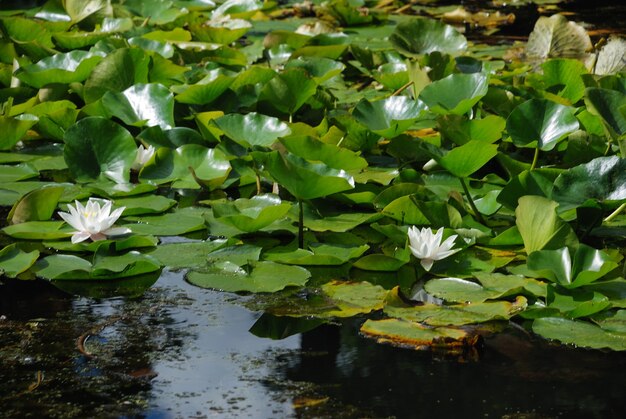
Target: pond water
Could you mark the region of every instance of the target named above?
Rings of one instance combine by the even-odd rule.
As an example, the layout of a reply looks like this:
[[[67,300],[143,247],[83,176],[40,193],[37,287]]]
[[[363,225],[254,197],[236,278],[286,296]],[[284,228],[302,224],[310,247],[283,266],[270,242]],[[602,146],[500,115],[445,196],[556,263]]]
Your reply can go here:
[[[281,340],[260,339],[248,331],[262,313],[249,311],[239,303],[246,297],[200,289],[185,283],[181,273],[165,272],[154,286],[139,298],[91,299],[66,295],[45,284],[33,282],[0,285],[0,417],[145,417],[149,418],[206,417],[248,417],[263,418],[304,417],[398,417],[619,418],[625,413],[626,355],[561,347],[533,340],[516,330],[487,339],[480,353],[454,357],[381,345],[358,335],[358,320],[322,327]]]

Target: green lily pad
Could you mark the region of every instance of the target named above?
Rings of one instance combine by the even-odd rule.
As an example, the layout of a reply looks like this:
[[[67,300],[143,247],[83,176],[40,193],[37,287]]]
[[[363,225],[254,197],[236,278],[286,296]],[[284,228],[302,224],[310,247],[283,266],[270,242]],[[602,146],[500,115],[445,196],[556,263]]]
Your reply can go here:
[[[0,250],[0,275],[6,276],[10,278],[14,278],[31,267],[39,257],[40,253],[36,249],[30,252],[26,252],[18,248],[16,244],[11,244]]]
[[[317,82],[311,78],[306,70],[295,67],[286,70],[272,78],[264,87],[259,97],[259,101],[266,101],[279,111],[289,115],[293,115],[312,96],[317,92]]]
[[[215,202],[212,206],[214,215],[218,221],[231,225],[245,232],[252,232],[257,231],[269,225],[275,221],[285,216],[291,207],[291,203],[286,202],[282,202],[278,196],[270,194],[256,195],[250,199],[241,198],[231,202]]]
[[[574,288],[586,285],[599,279],[617,267],[619,260],[614,260],[606,253],[580,243],[572,257],[568,248],[566,247],[554,250],[541,250],[530,253],[527,262],[528,268],[541,274],[541,276],[568,288]]]
[[[158,260],[163,265],[172,270],[191,268],[199,268],[207,266],[207,255],[212,252],[219,249],[227,244],[227,240],[223,239],[195,242],[184,242],[159,245],[156,249],[149,254]]]
[[[9,226],[2,229],[5,234],[15,239],[38,240],[49,240],[70,237],[72,234],[73,229],[66,225],[65,221],[31,221]]]
[[[172,182],[172,187],[196,189],[204,185],[214,188],[221,186],[231,169],[229,162],[224,153],[218,149],[212,149],[196,144],[186,144],[174,150],[167,148],[159,148],[152,159],[141,170],[140,177],[141,181],[148,181],[160,184]]]
[[[530,289],[534,292],[538,292],[545,296],[545,287],[538,281],[520,276],[489,273],[477,273],[474,275],[484,280],[479,283],[465,279],[446,277],[448,278],[437,278],[427,281],[424,287],[426,291],[436,297],[449,301],[463,303],[479,303],[489,300],[497,299],[506,296],[519,294]]]
[[[137,223],[129,223],[122,226],[130,229],[136,234],[167,236],[175,236],[205,229],[206,228],[204,219],[201,212],[180,210],[173,213],[168,213],[163,215],[153,216],[131,217],[125,218],[129,221],[134,221]]]
[[[294,196],[300,199],[311,199],[325,196],[351,189],[354,187],[354,181],[352,177],[344,171],[333,169],[322,163],[311,163],[295,155],[288,153],[283,156],[279,152],[275,151],[266,155],[265,167],[276,181],[290,192]]]
[[[10,150],[23,138],[29,129],[36,125],[39,120],[37,116],[29,114],[22,114],[15,117],[0,115],[0,130],[3,134],[0,138],[0,150]]]
[[[95,180],[102,176],[110,179],[117,183],[128,183],[130,174],[130,168],[134,160],[136,152],[136,144],[131,134],[125,129],[111,120],[99,117],[89,117],[81,120],[67,130],[64,137],[65,146],[64,151],[65,160],[70,170],[79,181]]]
[[[581,347],[585,347],[597,349],[609,349],[622,351],[626,349],[626,334],[612,331],[605,330],[600,327],[587,322],[554,317],[545,317],[534,320],[532,327],[533,331],[545,338],[550,339],[557,340],[563,343],[575,345]]]
[[[464,36],[457,31],[451,26],[443,23],[437,20],[427,19],[413,19],[399,23],[389,38],[393,46],[402,53],[409,56],[417,56],[430,53],[436,51],[453,54],[461,52],[467,48],[467,41]]]
[[[230,292],[277,292],[289,286],[303,286],[308,280],[311,275],[306,269],[296,266],[284,265],[268,261],[257,262],[250,265],[250,272],[231,262],[224,261],[215,265],[207,272],[189,272],[186,276],[187,281],[199,287],[217,289]]]
[[[81,0],[65,0],[61,3],[66,12],[70,17],[73,23],[79,22],[91,15],[107,7],[110,7],[110,3],[106,0],[89,0],[85,1]]]
[[[488,88],[488,78],[485,74],[479,73],[472,74],[452,74],[440,80],[438,80],[426,86],[421,92],[419,97],[427,106],[430,111],[444,115],[450,114],[461,115],[469,112],[474,105],[483,97],[487,94]]]
[[[409,128],[420,115],[425,108],[424,102],[413,100],[405,96],[393,96],[386,99],[371,102],[363,98],[355,107],[352,114],[359,122],[366,126],[373,132],[386,138],[392,138],[401,134]]]
[[[75,50],[67,53],[61,53],[45,58],[34,64],[22,67],[15,73],[15,77],[28,84],[36,88],[41,88],[46,85],[54,83],[58,83],[67,84],[86,80],[95,66],[103,59],[104,54],[79,50]]]
[[[311,161],[320,161],[332,168],[337,169],[342,169],[348,171],[364,169],[368,165],[367,161],[356,153],[350,150],[320,141],[308,136],[293,136],[280,140],[287,150],[296,155]]]
[[[5,183],[18,181],[33,178],[38,176],[39,172],[33,168],[29,163],[12,166],[4,165],[0,165],[0,181],[3,185]]]
[[[311,250],[299,249],[287,252],[270,251],[264,254],[264,259],[286,264],[305,265],[334,266],[342,265],[351,259],[356,258],[360,256],[369,249],[369,245],[351,246],[334,245],[322,243],[315,243],[310,245]]]
[[[330,79],[340,74],[345,68],[344,64],[335,60],[323,57],[313,57],[299,56],[298,58],[290,60],[285,64],[285,69],[294,68],[302,68],[308,72],[319,85]]]
[[[571,246],[575,246],[578,242],[576,235],[570,226],[557,215],[556,210],[558,204],[546,198],[538,196],[524,196],[519,199],[519,204],[516,210],[516,224],[523,239],[526,252],[530,254],[535,251],[544,249],[548,250],[552,250],[560,248],[564,245]]]
[[[538,148],[544,151],[550,151],[560,142],[579,128],[579,124],[574,114],[574,109],[545,99],[531,99],[521,104],[514,109],[509,116],[506,123],[507,131],[511,137],[514,144],[520,147]]]
[[[64,252],[93,253],[104,247],[111,249],[115,252],[122,252],[131,249],[148,248],[156,247],[158,242],[157,238],[153,236],[133,235],[126,237],[105,240],[92,242],[83,242],[74,244],[69,241],[47,241],[43,243],[43,246]]]
[[[46,186],[30,192],[21,198],[12,208],[8,216],[12,224],[17,224],[28,221],[45,221],[50,219],[56,209],[59,200],[65,188],[61,186]]]
[[[160,195],[150,195],[148,196],[142,196],[126,198],[119,198],[115,200],[116,206],[121,207],[125,207],[124,216],[155,214],[163,213],[177,204],[177,200],[170,199]]]
[[[477,171],[490,161],[494,157],[498,154],[498,146],[495,144],[486,144],[482,141],[478,140],[471,140],[463,145],[454,148],[442,157],[436,159],[440,165],[454,175],[460,178],[465,178]]]
[[[102,104],[109,114],[119,118],[125,123],[129,125],[140,126],[153,126],[157,125],[164,129],[171,129],[174,125],[174,101],[172,93],[163,85],[154,83],[148,84],[144,84],[138,83],[121,92],[107,91],[101,98]]]
[[[252,112],[246,115],[238,114],[231,114],[225,115],[214,120],[215,123],[223,133],[234,141],[243,146],[248,148],[254,146],[269,147],[279,138],[290,134],[291,132],[287,124],[276,118]]]
[[[33,270],[38,277],[50,280],[93,280],[116,279],[131,277],[162,270],[160,264],[153,257],[133,251],[119,256],[96,257],[96,261],[93,264],[88,261],[77,256],[69,255],[54,255],[48,256],[40,260],[33,266]]]
[[[564,211],[581,206],[588,200],[592,200],[600,202],[621,201],[626,200],[626,159],[614,156],[596,158],[588,163],[579,165],[560,174],[554,182],[552,198],[560,204],[559,210]]]
[[[253,263],[259,261],[262,248],[257,246],[246,244],[241,245],[237,245],[222,247],[209,253],[205,259],[212,264],[218,264],[224,262],[232,263],[238,266],[241,266]]]
[[[121,48],[112,52],[100,61],[95,67],[85,82],[83,92],[85,103],[92,103],[99,99],[108,91],[121,92],[137,83],[147,83],[150,59],[148,55],[142,50],[138,48]]]
[[[235,79],[232,77],[224,75],[217,75],[216,77],[203,80],[195,84],[188,86],[178,86],[175,90],[176,95],[175,100],[181,103],[197,105],[203,105],[212,103],[228,89]]]

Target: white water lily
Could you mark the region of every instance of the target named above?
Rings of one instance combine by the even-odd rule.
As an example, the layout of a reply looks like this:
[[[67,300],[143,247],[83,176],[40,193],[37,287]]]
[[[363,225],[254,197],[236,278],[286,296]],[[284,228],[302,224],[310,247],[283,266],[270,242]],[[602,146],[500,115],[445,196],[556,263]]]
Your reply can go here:
[[[85,207],[79,201],[75,201],[76,208],[68,204],[69,213],[63,212],[59,212],[60,217],[77,230],[73,234],[71,238],[72,243],[79,243],[88,239],[93,241],[104,240],[108,236],[126,234],[131,232],[130,229],[121,227],[111,228],[115,222],[121,215],[125,207],[118,208],[111,212],[112,204],[110,200],[101,200],[104,204],[101,208],[99,200],[90,198]]]
[[[426,271],[430,270],[435,261],[441,260],[457,252],[462,249],[452,249],[455,239],[459,236],[455,235],[449,236],[442,244],[443,230],[442,226],[434,235],[430,228],[423,228],[419,230],[414,226],[409,228],[408,234],[409,240],[409,247],[414,256],[420,259],[420,263]]]
[[[155,147],[150,144],[146,150],[143,145],[139,145],[137,152],[136,157],[131,167],[132,171],[133,170],[139,171],[148,161],[154,155],[155,151]]]

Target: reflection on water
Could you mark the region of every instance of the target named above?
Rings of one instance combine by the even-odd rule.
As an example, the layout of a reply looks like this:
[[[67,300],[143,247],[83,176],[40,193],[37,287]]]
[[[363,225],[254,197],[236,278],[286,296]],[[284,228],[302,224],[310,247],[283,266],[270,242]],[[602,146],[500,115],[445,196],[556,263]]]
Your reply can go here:
[[[138,417],[161,418],[194,417],[314,418],[411,417],[419,418],[466,417],[546,418],[550,417],[621,418],[626,411],[624,396],[626,357],[620,354],[562,348],[534,341],[517,331],[487,339],[480,360],[468,362],[439,358],[431,354],[379,345],[358,335],[359,320],[351,320],[338,325],[325,325],[304,334],[277,341],[259,338],[247,331],[259,316],[234,303],[241,297],[191,287],[183,281],[181,274],[165,272],[154,287],[139,299],[114,298],[102,300],[69,297],[42,283],[0,285],[0,377],[0,417]]]

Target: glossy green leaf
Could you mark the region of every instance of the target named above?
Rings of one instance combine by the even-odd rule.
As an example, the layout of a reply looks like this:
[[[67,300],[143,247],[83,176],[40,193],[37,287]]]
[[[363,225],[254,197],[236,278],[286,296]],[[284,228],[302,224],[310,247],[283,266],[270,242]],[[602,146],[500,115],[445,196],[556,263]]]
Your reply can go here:
[[[140,234],[164,236],[175,236],[205,229],[205,222],[201,212],[192,211],[184,209],[162,215],[154,216],[130,217],[126,218],[131,222],[122,226],[131,229],[134,234]]]
[[[583,96],[585,92],[585,85],[582,77],[587,71],[583,63],[577,60],[571,59],[551,59],[542,64],[543,72],[543,80],[547,88],[550,87],[560,88],[557,94],[567,99],[573,104],[579,101]]]
[[[92,242],[83,242],[74,244],[67,240],[59,241],[47,241],[43,243],[44,246],[50,248],[63,252],[94,253],[104,246],[111,249],[115,252],[123,252],[131,249],[148,248],[153,248],[157,246],[158,240],[155,236],[150,236],[134,235]]]
[[[62,3],[64,9],[74,23],[76,23],[83,20],[89,16],[110,6],[109,0],[90,0],[86,1],[82,0],[63,0]]]
[[[310,250],[298,249],[292,251],[268,252],[264,255],[265,259],[286,264],[305,265],[319,265],[326,266],[341,265],[347,262],[351,259],[361,256],[365,251],[369,249],[369,245],[353,246],[334,245],[322,243],[314,243],[309,246]]]
[[[578,318],[587,317],[603,311],[612,305],[608,297],[598,292],[595,292],[582,288],[565,291],[561,289],[555,289],[555,287],[548,287],[548,297],[546,301],[548,309],[545,311],[558,310],[564,317],[571,318]],[[543,317],[550,317],[548,316],[540,316]]]
[[[41,103],[29,109],[29,113],[36,116],[38,120],[35,128],[42,136],[56,140],[62,140],[65,132],[70,126],[74,124],[79,113],[77,107],[73,102],[66,100],[50,101]]]
[[[398,24],[389,39],[393,46],[402,53],[409,56],[415,56],[436,51],[453,54],[461,52],[467,48],[467,42],[464,36],[451,26],[443,23],[437,20],[425,19],[411,19]]]
[[[29,164],[21,164],[13,166],[0,165],[0,182],[4,183],[7,182],[13,182],[27,179],[37,177],[39,173]]]
[[[125,129],[114,122],[100,117],[89,117],[81,120],[67,130],[64,137],[65,146],[64,151],[65,160],[70,170],[78,181],[97,180],[101,175],[118,183],[128,183],[130,168],[134,160],[136,152],[136,144],[131,134]]]
[[[337,169],[342,169],[348,171],[364,169],[368,164],[366,160],[353,151],[320,141],[308,136],[292,136],[292,137],[281,139],[281,142],[287,150],[296,155],[311,161],[320,161],[332,168]]]
[[[573,256],[570,256],[570,250],[566,247],[554,250],[542,250],[533,252],[529,254],[527,264],[530,269],[538,272],[542,272],[547,279],[554,281],[565,287],[572,288],[583,286],[595,281],[617,267],[619,265],[606,253],[581,243],[577,248]]]
[[[211,149],[195,144],[186,144],[174,150],[167,148],[158,148],[153,159],[144,166],[140,174],[140,180],[154,182],[159,184],[172,182],[172,186],[176,188],[187,188],[196,189],[200,187],[199,182],[212,188],[219,187],[226,178],[231,169],[229,162],[223,152],[218,149]]]
[[[121,92],[137,83],[147,83],[150,59],[143,50],[135,48],[122,48],[112,52],[100,61],[93,70],[85,82],[83,94],[86,103],[91,103],[99,99],[108,91]]]
[[[421,92],[419,98],[427,105],[429,110],[438,114],[446,115],[449,114],[461,115],[469,112],[474,105],[483,97],[487,94],[488,88],[488,78],[485,74],[479,73],[473,74],[452,74],[440,80],[438,80],[426,86]]]
[[[274,292],[279,291],[289,286],[303,286],[308,280],[311,274],[305,268],[294,266],[284,265],[268,261],[257,262],[252,264],[249,272],[235,264],[226,261],[215,265],[207,272],[191,272],[186,275],[186,279],[192,284],[204,288],[209,288],[232,292]]]
[[[93,264],[86,260],[76,256],[70,255],[56,255],[48,256],[40,260],[34,265],[33,270],[38,277],[50,280],[94,280],[117,279],[135,276],[157,271],[160,271],[161,267],[159,263],[153,257],[132,251],[120,256],[110,256],[97,258]]]
[[[148,253],[158,260],[163,265],[173,270],[191,268],[200,268],[207,265],[207,254],[208,254],[226,245],[227,241],[224,239],[217,239],[217,240],[193,242],[170,243],[160,245],[153,251]]]
[[[517,106],[508,117],[506,126],[513,143],[519,147],[535,147],[545,151],[551,150],[560,142],[579,128],[579,124],[572,108],[544,99],[531,99]]]
[[[2,229],[5,234],[13,238],[31,240],[47,240],[64,238],[72,236],[72,227],[67,226],[65,222],[61,221],[31,221],[9,226]]]
[[[14,278],[21,273],[25,271],[33,265],[40,255],[39,251],[34,250],[30,252],[26,252],[18,248],[16,244],[11,244],[0,250],[0,275],[6,276],[10,278]]]
[[[585,201],[592,200],[601,202],[626,200],[626,159],[613,156],[596,158],[586,164],[576,166],[560,174],[554,182],[554,188],[551,197],[560,204],[559,211],[564,211],[581,206]]]
[[[296,197],[300,199],[310,199],[322,197],[350,189],[354,187],[354,179],[344,171],[333,169],[322,163],[311,163],[295,155],[288,153],[284,156],[275,151],[267,154],[266,168],[274,179]]]
[[[174,101],[172,93],[164,86],[160,84],[144,84],[138,83],[128,88],[122,92],[109,91],[104,94],[101,99],[103,106],[111,116],[117,117],[127,124],[137,126],[153,126],[157,125],[164,129],[171,129],[174,125]]]
[[[212,103],[226,91],[233,82],[235,78],[224,75],[218,75],[214,78],[200,81],[201,82],[188,86],[178,87],[174,92],[178,94],[175,97],[176,101],[181,103],[197,105],[203,105]]]
[[[239,114],[230,114],[222,116],[213,121],[225,135],[244,147],[260,146],[265,147],[271,146],[279,137],[283,137],[292,133],[288,125],[276,118],[253,112],[245,115]]]
[[[524,196],[519,199],[519,204],[516,210],[516,224],[524,241],[525,249],[528,255],[535,251],[544,249],[549,250],[559,249],[564,246],[575,246],[578,241],[571,227],[557,215],[556,210],[558,204],[546,198],[538,196]]]
[[[494,115],[489,115],[481,119],[468,119],[459,115],[450,114],[445,116],[439,124],[439,128],[444,135],[458,145],[462,145],[472,140],[478,140],[485,143],[493,143],[502,137],[502,133],[505,127],[506,121],[504,118]]]
[[[30,192],[20,199],[12,208],[7,218],[11,221],[12,224],[17,224],[28,221],[45,221],[50,219],[56,209],[59,199],[65,189],[61,186],[47,186]]]
[[[170,199],[160,195],[141,195],[143,196],[124,198],[119,198],[115,200],[116,206],[121,207],[121,206],[125,207],[124,216],[155,214],[163,213],[177,204],[177,200]]]
[[[224,262],[228,262],[238,266],[247,265],[259,261],[262,248],[257,246],[246,244],[241,245],[236,245],[224,247],[220,247],[219,249],[211,251],[205,258],[210,264],[218,264]]]
[[[381,136],[388,138],[392,138],[401,134],[409,128],[421,114],[425,107],[421,101],[416,101],[404,96],[393,96],[386,99],[371,102],[365,99],[361,100],[354,109],[352,114],[359,122],[366,126],[373,132]]]
[[[340,74],[345,69],[345,65],[343,63],[328,58],[320,57],[309,57],[302,56],[288,61],[285,65],[285,69],[294,68],[301,68],[307,71],[312,78],[319,84],[321,84],[330,79]]]
[[[265,85],[259,97],[259,101],[266,101],[279,111],[289,115],[293,115],[312,96],[317,92],[317,84],[305,69],[297,68],[292,68],[279,73]]]
[[[616,136],[621,136],[626,134],[626,115],[619,110],[626,105],[626,94],[618,91],[600,88],[588,88],[585,92],[585,103],[588,109],[591,113],[600,117],[611,132]]]
[[[409,75],[406,64],[393,62],[394,63],[386,63],[380,66],[374,71],[372,75],[376,80],[387,88],[394,91],[398,90],[409,82]]]
[[[516,295],[526,292],[537,293],[541,296],[545,296],[545,285],[538,281],[520,276],[514,275],[506,275],[495,273],[483,273],[475,273],[480,283],[464,279],[456,278],[438,278],[432,279],[426,283],[424,287],[426,291],[436,297],[449,301],[461,303],[477,303],[512,295]]]
[[[479,140],[472,140],[461,146],[456,147],[442,157],[438,159],[438,163],[452,174],[460,178],[468,177],[481,168],[493,158],[497,155],[498,146],[494,144],[486,144]]]
[[[255,196],[250,199],[241,198],[231,202],[215,202],[212,204],[213,214],[218,221],[231,225],[245,232],[255,232],[269,225],[275,221],[285,216],[291,207],[291,203],[287,202],[282,202],[278,196],[270,194],[264,194]]]
[[[86,80],[93,69],[103,58],[103,54],[77,50],[71,52],[58,54],[45,58],[34,64],[20,68],[15,76],[24,82],[34,87],[39,88],[52,83],[60,83],[67,84]]]
[[[37,124],[38,119],[35,115],[27,114],[23,114],[16,117],[11,117],[0,115],[0,132],[2,132],[2,136],[0,136],[0,150],[10,150],[22,139],[30,128]]]
[[[626,334],[617,332],[608,331],[590,323],[582,321],[554,317],[538,318],[533,323],[532,330],[536,333],[547,339],[557,340],[563,343],[584,347],[599,349],[626,350]]]

